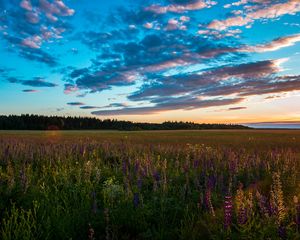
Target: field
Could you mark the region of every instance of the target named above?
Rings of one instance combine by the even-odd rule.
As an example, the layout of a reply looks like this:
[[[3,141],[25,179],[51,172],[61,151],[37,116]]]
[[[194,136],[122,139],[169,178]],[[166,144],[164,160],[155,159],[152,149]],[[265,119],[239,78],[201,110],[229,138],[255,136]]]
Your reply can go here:
[[[159,131],[137,132],[97,131],[70,132],[50,131],[44,132],[0,131],[0,239],[185,239],[300,239],[300,130],[216,130],[214,131]]]

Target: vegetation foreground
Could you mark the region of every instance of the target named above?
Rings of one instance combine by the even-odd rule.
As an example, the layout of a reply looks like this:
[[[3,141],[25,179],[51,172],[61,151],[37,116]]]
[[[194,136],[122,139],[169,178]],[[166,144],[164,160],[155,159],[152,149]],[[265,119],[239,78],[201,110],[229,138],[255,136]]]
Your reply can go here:
[[[0,239],[187,239],[300,239],[300,131],[285,131],[226,130],[220,131],[98,132],[0,132]]]

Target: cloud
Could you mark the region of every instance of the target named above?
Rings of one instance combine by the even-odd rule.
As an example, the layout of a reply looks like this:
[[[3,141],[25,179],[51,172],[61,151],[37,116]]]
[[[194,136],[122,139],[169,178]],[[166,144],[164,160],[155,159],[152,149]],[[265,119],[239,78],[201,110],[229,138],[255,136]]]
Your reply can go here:
[[[217,39],[222,39],[227,37],[240,38],[240,34],[243,32],[239,29],[231,30],[226,31],[228,32],[217,31],[217,30],[206,29],[204,30],[199,30],[198,33],[199,35],[203,35],[206,38],[211,37]]]
[[[287,14],[289,15],[293,15],[300,12],[300,2],[297,0],[289,0],[284,3],[278,3],[274,2],[266,4],[262,4],[258,6],[246,8],[245,16],[240,16],[230,17],[224,20],[215,20],[210,23],[207,27],[211,29],[220,30],[225,30],[231,27],[243,26],[251,24],[256,20],[267,19],[275,19]]]
[[[271,76],[263,78],[245,80],[234,84],[228,85],[222,85],[218,84],[214,85],[211,89],[206,89],[200,93],[207,96],[223,96],[230,95],[234,94],[243,97],[255,96],[256,95],[275,94],[296,91],[300,91],[300,76],[297,75],[293,76],[286,75],[288,76]]]
[[[227,109],[229,111],[234,111],[247,109],[247,107],[232,107]]]
[[[247,46],[243,48],[240,49],[240,51],[251,52],[259,52],[257,53],[264,52],[275,51],[280,49],[283,48],[293,46],[295,43],[300,42],[300,34],[295,34],[297,35],[294,35],[283,37],[278,38],[268,43],[254,46]]]
[[[273,122],[263,122],[245,123],[245,125],[256,128],[275,128],[280,129],[278,128],[287,129],[300,129],[300,121],[281,121],[275,122],[275,121]]]
[[[216,96],[227,95],[230,90],[226,88],[231,88],[238,82],[245,81],[249,81],[253,79],[261,79],[269,77],[273,74],[280,71],[280,67],[279,64],[282,60],[267,60],[258,62],[248,63],[232,66],[223,66],[206,70],[198,73],[188,74],[180,74],[168,77],[160,77],[155,78],[155,84],[146,84],[138,91],[129,96],[129,100],[135,101],[148,100],[154,98],[159,98],[163,96],[172,96],[180,94],[193,93],[197,92],[197,94],[201,95]],[[222,93],[218,93],[218,91],[222,90]]]
[[[206,50],[201,53],[203,57],[205,57],[212,58],[222,54],[243,53],[255,53],[270,52],[280,50],[280,49],[288,47],[293,46],[298,42],[300,42],[300,34],[296,34],[294,35],[286,36],[275,39],[267,43],[263,44],[259,44],[251,46],[252,45],[244,45],[233,47],[229,47],[225,45],[214,48],[212,48],[206,47]],[[201,34],[205,34],[214,36],[216,38],[222,38],[225,36],[229,36],[227,35],[231,33],[231,29],[224,35],[218,31],[202,30],[197,33]]]
[[[32,11],[32,5],[30,0],[22,0],[20,4],[21,7],[29,11]]]
[[[50,88],[58,86],[54,83],[48,82],[44,79],[39,77],[36,77],[30,80],[24,80],[13,77],[8,77],[7,80],[8,82],[13,83],[18,83],[26,86],[37,87],[48,87]]]
[[[19,56],[32,61],[36,61],[40,63],[43,63],[49,66],[50,67],[54,67],[58,65],[57,59],[53,56],[41,49],[32,48],[30,48],[25,49],[20,49],[19,54]]]
[[[84,103],[80,102],[71,102],[67,103],[67,105],[74,106],[79,106],[86,105]]]
[[[97,109],[100,107],[92,106],[81,106],[80,109],[87,110],[93,109]]]
[[[86,109],[84,110],[94,109],[109,108],[114,108],[127,107],[127,104],[121,103],[114,103],[104,106],[100,107],[94,106],[83,106],[79,108],[81,109]]]
[[[18,38],[19,37],[4,36],[4,39],[11,43],[11,48],[10,46],[9,51],[14,52],[16,52],[19,56],[28,60],[46,64],[50,67],[54,67],[58,65],[57,58],[52,55],[48,53],[40,48],[29,47],[25,47],[22,43],[22,39]],[[19,46],[19,50],[15,48],[16,45]]]
[[[179,98],[171,98],[157,104],[153,106],[145,107],[128,107],[120,109],[114,110],[107,110],[95,111],[91,114],[102,116],[130,115],[152,114],[156,114],[167,111],[178,110],[190,110],[204,108],[220,106],[235,104],[240,102],[244,100],[243,98],[229,99],[204,100],[192,97],[183,97]]]
[[[169,12],[176,13],[180,13],[188,11],[198,10],[206,8],[209,8],[217,4],[218,3],[214,1],[210,1],[199,0],[195,1],[173,1],[176,3],[164,6],[154,4],[144,9],[146,11],[153,12],[157,14],[164,14]]]
[[[92,63],[88,68],[80,69],[75,69],[66,73],[65,80],[69,85],[66,86],[66,93],[69,93],[71,89],[87,90],[91,92],[98,92],[109,89],[114,86],[127,86],[134,85],[138,81],[146,80],[148,74],[157,73],[161,74],[170,69],[181,68],[189,65],[215,61],[226,55],[228,61],[232,60],[245,54],[246,53],[240,53],[235,50],[229,52],[229,48],[224,48],[220,51],[220,44],[204,38],[200,36],[196,36],[185,31],[166,31],[158,33],[150,32],[136,41],[128,40],[130,41],[116,41],[116,36],[110,33],[101,34],[91,33],[92,38],[89,42],[83,41],[91,48],[97,48],[99,43],[96,39],[100,36],[102,42],[103,37],[106,39],[104,45],[108,44],[110,46],[104,48],[102,43],[102,50],[96,58],[91,61]],[[84,39],[88,36],[83,36]]]
[[[42,38],[41,37],[36,35],[36,36],[29,37],[22,40],[22,45],[28,47],[37,49],[41,47],[42,42]]]
[[[32,48],[37,50],[41,48],[45,42],[50,43],[57,41],[63,37],[62,34],[71,29],[70,25],[63,21],[63,18],[69,17],[73,15],[75,11],[66,6],[62,0],[56,0],[49,2],[46,0],[33,1],[29,0],[21,0],[17,6],[14,2],[7,2],[5,14],[1,18],[1,24],[0,29],[5,27],[5,31],[3,38],[9,43],[10,51],[15,52],[20,56],[30,60],[36,61],[47,64],[51,67],[56,66],[56,61],[54,61],[54,57],[47,53],[43,50],[30,52]]]
[[[48,19],[55,22],[56,21],[58,20],[58,16],[70,16],[74,15],[75,11],[74,9],[71,9],[66,6],[62,0],[55,0],[51,3],[46,0],[39,0],[39,9],[42,10]]]
[[[168,31],[179,30],[186,30],[187,28],[182,22],[177,20],[173,18],[171,19],[169,19],[167,25],[165,29]]]
[[[38,90],[30,89],[24,89],[26,90],[22,90],[22,92],[29,93],[34,93],[38,92]]]
[[[72,84],[65,84],[64,87],[65,85],[64,93],[68,95],[69,94],[76,92],[79,90],[78,87],[77,87]]]
[[[247,4],[249,2],[253,2],[250,0],[241,0],[236,2],[235,2],[224,5],[224,8],[230,8],[232,6],[239,6]]]

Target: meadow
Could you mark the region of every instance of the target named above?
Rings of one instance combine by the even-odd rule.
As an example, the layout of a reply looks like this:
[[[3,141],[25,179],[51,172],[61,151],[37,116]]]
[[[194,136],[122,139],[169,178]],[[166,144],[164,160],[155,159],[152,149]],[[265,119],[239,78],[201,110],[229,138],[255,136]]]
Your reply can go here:
[[[130,132],[104,131],[0,131],[0,239],[135,239],[300,239],[300,130],[202,130],[200,131],[152,131]]]

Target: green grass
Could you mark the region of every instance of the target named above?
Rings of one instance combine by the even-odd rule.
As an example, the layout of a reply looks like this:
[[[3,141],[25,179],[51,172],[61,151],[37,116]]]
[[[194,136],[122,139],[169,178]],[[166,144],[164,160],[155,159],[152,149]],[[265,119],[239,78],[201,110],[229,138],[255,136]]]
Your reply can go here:
[[[300,213],[300,176],[300,130],[204,130],[202,131],[152,131],[130,132],[106,131],[64,131],[60,132],[20,131],[0,131],[0,239],[238,239],[300,239]]]

